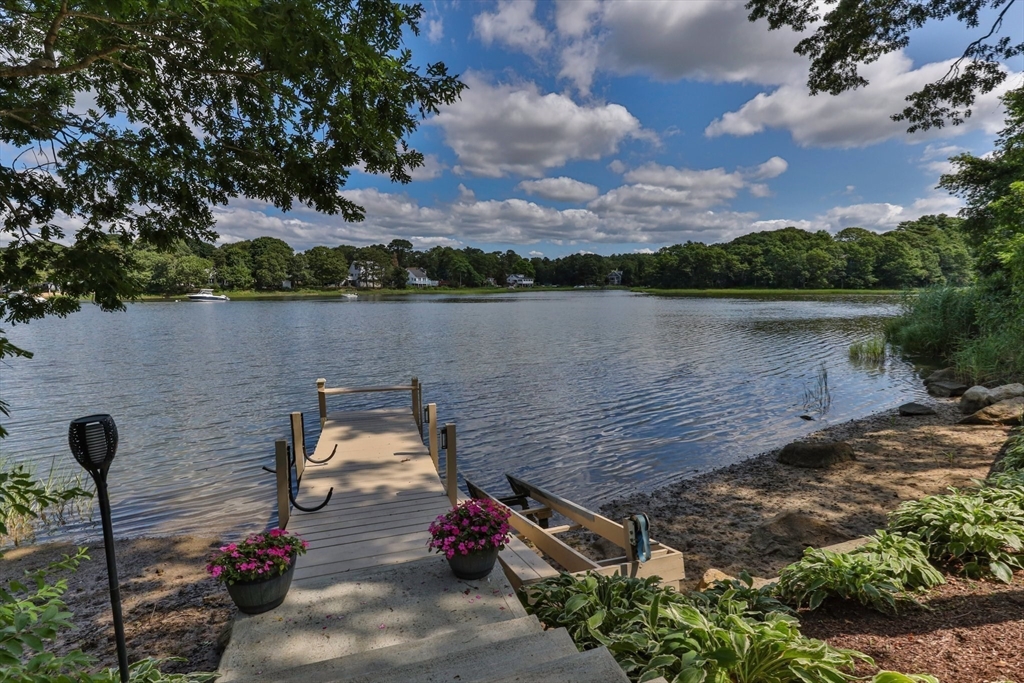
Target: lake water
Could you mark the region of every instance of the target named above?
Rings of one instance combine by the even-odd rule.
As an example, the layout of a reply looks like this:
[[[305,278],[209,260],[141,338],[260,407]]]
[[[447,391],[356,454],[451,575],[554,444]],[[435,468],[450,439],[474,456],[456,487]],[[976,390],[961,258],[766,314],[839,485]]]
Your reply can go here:
[[[0,443],[5,459],[33,461],[44,474],[51,462],[72,463],[66,437],[70,419],[101,411],[115,416],[121,441],[109,478],[117,534],[220,533],[266,523],[274,517],[273,477],[259,468],[273,463],[273,440],[288,437],[288,412],[305,411],[311,441],[316,441],[316,377],[327,377],[328,386],[397,384],[417,375],[424,384],[424,402],[437,402],[440,422],[457,423],[460,472],[498,493],[507,490],[502,473],[510,472],[592,507],[630,490],[646,489],[738,461],[829,424],[860,417],[925,395],[911,365],[891,358],[882,368],[857,365],[848,360],[848,344],[877,332],[883,319],[897,312],[894,300],[874,297],[782,300],[759,298],[661,298],[618,292],[538,292],[480,297],[443,296],[210,303],[150,303],[131,305],[126,313],[108,314],[90,306],[66,320],[48,319],[8,330],[13,342],[36,353],[32,360],[10,359],[0,369],[0,392],[12,408],[8,439]],[[815,389],[821,363],[827,369],[832,408],[816,422],[804,421],[806,393]],[[408,394],[329,399],[331,410],[389,404],[408,405]],[[72,528],[78,535],[96,533],[94,526]]]

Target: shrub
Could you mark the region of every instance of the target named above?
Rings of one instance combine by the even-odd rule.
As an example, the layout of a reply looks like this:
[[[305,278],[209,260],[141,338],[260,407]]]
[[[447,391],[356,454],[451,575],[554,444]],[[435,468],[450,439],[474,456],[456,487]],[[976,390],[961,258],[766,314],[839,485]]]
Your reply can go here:
[[[741,610],[731,612],[762,621],[768,614],[775,613],[794,614],[793,610],[776,598],[776,584],[770,584],[757,589],[753,588],[753,578],[744,570],[737,579],[715,581],[709,588],[702,591],[690,593],[686,597],[695,606],[707,613],[714,611],[730,611],[739,606]]]
[[[582,650],[606,645],[632,681],[643,681],[662,676],[671,681],[730,681],[738,683],[767,683],[799,680],[852,681],[855,660],[872,661],[864,654],[839,649],[800,635],[796,619],[783,613],[768,613],[759,621],[742,615],[751,608],[746,602],[732,600],[734,588],[725,588],[715,602],[707,596],[694,600],[673,590],[659,587],[657,578],[639,579],[593,575],[578,578],[565,574],[531,586],[529,592],[534,603],[527,608],[549,627],[565,627]]]
[[[940,565],[975,578],[989,573],[1002,581],[1009,583],[1012,579],[1012,568],[1021,569],[1024,556],[1024,509],[1024,489],[985,487],[971,493],[963,493],[951,488],[951,494],[930,496],[917,501],[905,502],[889,515],[889,528],[890,532],[915,533],[925,545],[929,557]]]
[[[924,289],[904,300],[902,315],[889,321],[885,328],[885,338],[891,343],[902,348],[907,353],[935,356],[951,356],[966,340],[978,334],[978,301],[980,296],[976,287],[958,287],[941,286]]]
[[[930,587],[944,583],[943,577],[929,562],[921,543],[916,538],[879,531],[864,545],[848,553],[840,553],[819,549],[807,549],[801,560],[784,568],[780,575],[778,590],[779,596],[799,607],[806,606],[814,610],[829,596],[857,602],[883,612],[896,612],[898,596],[906,591]]]

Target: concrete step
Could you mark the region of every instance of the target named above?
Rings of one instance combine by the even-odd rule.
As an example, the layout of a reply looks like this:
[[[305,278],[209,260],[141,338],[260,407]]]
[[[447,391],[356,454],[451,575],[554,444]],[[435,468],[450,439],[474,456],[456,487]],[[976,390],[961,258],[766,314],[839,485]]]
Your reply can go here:
[[[279,680],[300,683],[327,683],[331,681],[378,681],[387,679],[392,671],[412,669],[417,672],[436,669],[443,658],[458,659],[463,652],[471,652],[475,660],[480,660],[480,650],[507,650],[507,643],[529,636],[536,636],[545,632],[536,616],[524,616],[515,620],[465,629],[415,641],[321,661],[281,673]],[[558,655],[566,654],[573,650],[572,641],[568,639],[568,651],[560,651]]]
[[[463,581],[455,578],[443,556],[434,556],[408,563],[351,571],[321,580],[292,586],[284,603],[272,611],[255,616],[239,615],[234,620],[231,639],[221,659],[218,683],[233,683],[275,679],[275,672],[286,671],[308,664],[471,629],[484,629],[487,625],[528,616],[499,568],[480,581]]]
[[[526,668],[521,668],[515,673],[503,676],[495,676],[493,671],[490,675],[482,673],[473,678],[460,680],[467,683],[629,683],[629,679],[606,648],[601,648],[580,652],[560,659],[538,664],[533,663],[528,655],[523,656],[523,661],[531,664]]]
[[[525,660],[532,665],[557,660],[576,653],[575,645],[563,628],[544,632],[536,621],[526,623],[529,632],[513,636],[506,625],[493,625],[412,643],[344,657],[301,667],[292,671],[279,671],[274,680],[282,683],[406,683],[413,681],[420,683],[443,683],[465,680],[485,672],[514,672]]]

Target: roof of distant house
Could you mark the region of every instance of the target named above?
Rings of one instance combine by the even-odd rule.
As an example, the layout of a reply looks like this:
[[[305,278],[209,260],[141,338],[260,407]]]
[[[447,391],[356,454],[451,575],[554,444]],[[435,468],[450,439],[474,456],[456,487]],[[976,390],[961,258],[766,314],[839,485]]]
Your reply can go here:
[[[421,268],[407,268],[408,273],[415,278],[428,278],[427,274],[425,270]]]

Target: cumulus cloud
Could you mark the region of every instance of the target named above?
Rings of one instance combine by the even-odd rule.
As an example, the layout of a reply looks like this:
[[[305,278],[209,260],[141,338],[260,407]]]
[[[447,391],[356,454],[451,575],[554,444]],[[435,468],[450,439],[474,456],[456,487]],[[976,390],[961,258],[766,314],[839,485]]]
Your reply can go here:
[[[591,200],[597,197],[599,192],[596,186],[563,176],[555,178],[546,178],[539,180],[529,180],[520,182],[516,187],[528,194],[535,195],[554,201],[581,202]]]
[[[616,104],[577,105],[569,96],[554,93],[542,94],[534,83],[492,85],[474,73],[467,73],[463,79],[469,86],[459,102],[445,108],[428,122],[443,129],[446,142],[458,156],[459,164],[454,170],[484,177],[500,177],[513,174],[531,177],[542,177],[547,169],[559,167],[578,159],[596,160],[605,155],[615,153],[626,138],[653,138],[624,106]]]
[[[447,166],[440,162],[437,156],[432,154],[428,154],[424,156],[424,161],[423,165],[411,171],[410,174],[413,180],[419,181],[436,179],[442,175]]]
[[[953,165],[949,160],[950,157],[967,151],[966,148],[954,145],[940,145],[928,144],[921,156],[921,167],[925,170],[937,176],[955,171]]]
[[[773,156],[772,158],[756,167],[749,175],[752,179],[761,180],[774,178],[779,176],[788,170],[788,162],[784,159],[778,156]]]
[[[601,10],[601,4],[599,0],[557,0],[555,8],[555,22],[559,33],[564,36],[572,38],[581,37],[589,31],[595,17]]]
[[[444,27],[442,18],[438,18],[429,20],[427,21],[427,38],[430,43],[437,43],[444,37]]]
[[[910,58],[901,52],[884,55],[875,62],[862,68],[862,74],[871,82],[868,86],[833,96],[822,94],[811,96],[802,78],[786,84],[769,93],[761,92],[736,111],[728,112],[707,126],[705,133],[709,138],[723,135],[748,136],[769,129],[787,130],[798,145],[845,148],[862,147],[894,138],[917,140],[958,135],[980,129],[991,134],[1002,128],[1004,111],[998,97],[1012,86],[1012,78],[995,91],[980,97],[973,108],[974,115],[961,126],[944,128],[908,136],[905,123],[892,121],[890,115],[904,108],[906,95],[941,77],[947,72],[952,60],[927,64],[915,69]]]
[[[473,21],[476,34],[486,46],[496,42],[530,54],[536,54],[548,46],[549,42],[548,32],[534,17],[536,5],[535,0],[499,0],[496,12],[483,12],[475,16]]]
[[[750,82],[762,84],[779,84],[793,80],[806,73],[807,59],[793,54],[793,47],[801,37],[787,29],[770,32],[764,22],[752,23],[747,20],[747,12],[742,2],[724,2],[720,0],[656,1],[645,0],[641,2],[612,2],[605,5],[601,15],[606,63],[613,71],[646,73],[665,80],[692,79],[719,82]]]

